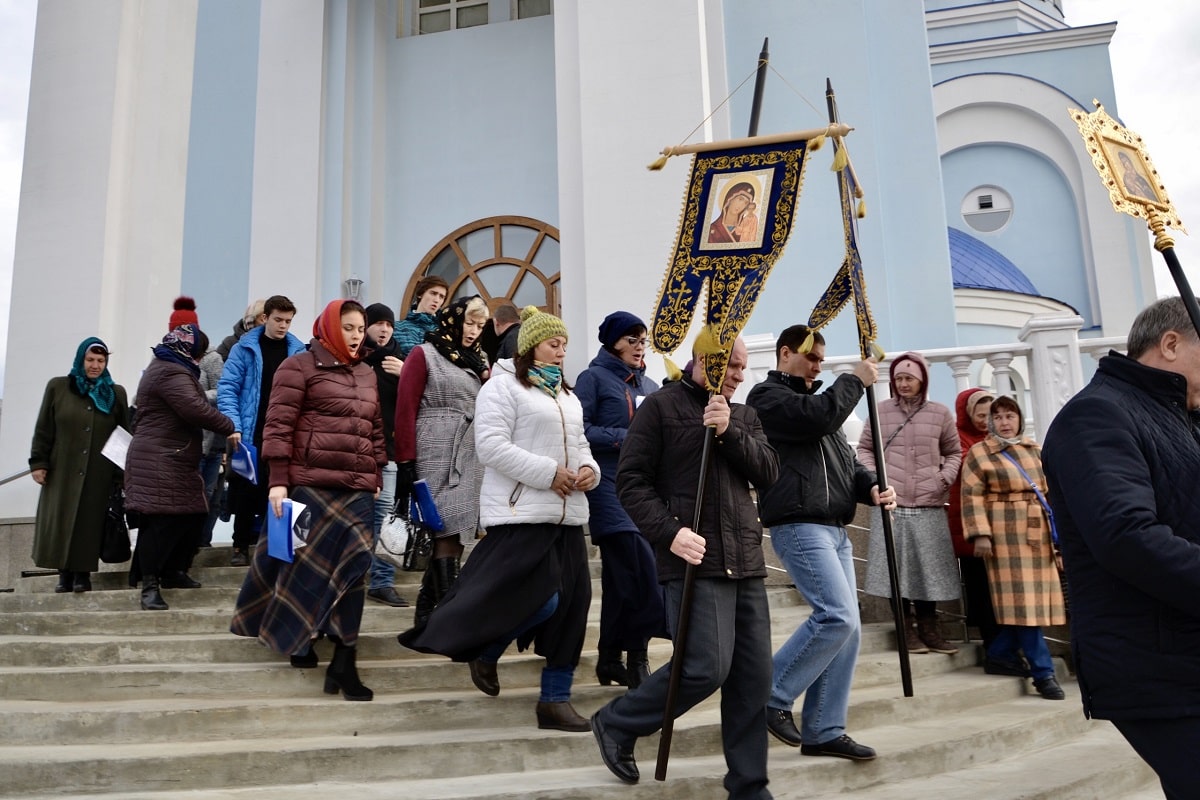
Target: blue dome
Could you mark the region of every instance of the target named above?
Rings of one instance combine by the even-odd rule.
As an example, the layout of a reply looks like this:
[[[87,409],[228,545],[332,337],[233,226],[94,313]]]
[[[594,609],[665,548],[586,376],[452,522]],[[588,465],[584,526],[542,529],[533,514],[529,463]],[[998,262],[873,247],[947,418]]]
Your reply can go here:
[[[1035,296],[1041,296],[1036,288],[1023,272],[1012,262],[998,251],[971,235],[948,226],[953,284],[955,288],[967,288],[995,290]]]

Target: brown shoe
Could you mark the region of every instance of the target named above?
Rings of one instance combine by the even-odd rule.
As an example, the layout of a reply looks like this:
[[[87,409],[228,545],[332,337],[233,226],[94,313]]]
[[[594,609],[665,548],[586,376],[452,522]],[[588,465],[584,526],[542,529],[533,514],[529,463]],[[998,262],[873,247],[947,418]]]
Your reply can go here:
[[[907,651],[911,654],[925,654],[930,652],[929,648],[918,635],[916,628],[914,627],[910,618],[906,616],[904,620],[905,639]]]
[[[500,691],[496,664],[484,662],[477,659],[469,662],[470,676],[475,686],[484,694],[494,697],[499,695]]]
[[[952,645],[943,638],[938,629],[936,617],[917,618],[917,631],[919,639],[925,644],[930,652],[952,655],[958,653],[958,648]]]
[[[589,720],[579,715],[568,700],[563,702],[538,702],[536,709],[538,728],[571,732],[585,732],[592,729]]]

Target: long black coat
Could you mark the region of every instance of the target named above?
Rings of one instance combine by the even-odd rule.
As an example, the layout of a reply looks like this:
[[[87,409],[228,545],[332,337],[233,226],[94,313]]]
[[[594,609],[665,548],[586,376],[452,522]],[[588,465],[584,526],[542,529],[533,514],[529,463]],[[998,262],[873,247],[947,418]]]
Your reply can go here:
[[[1048,432],[1042,455],[1070,590],[1072,642],[1086,714],[1105,719],[1200,717],[1200,495],[1196,481],[1200,471],[1200,438],[1187,410],[1187,384],[1183,375],[1152,369],[1115,352],[1102,359],[1094,379],[1059,412]]]
[[[640,531],[655,547],[660,582],[683,578],[687,563],[669,551],[672,541],[682,527],[692,527],[704,437],[712,434],[702,425],[703,410],[708,401],[707,391],[686,377],[647,396],[630,425],[619,459],[617,486],[619,498]],[[749,491],[750,483],[762,492],[777,480],[779,465],[777,453],[768,443],[754,409],[740,404],[730,404],[730,423],[725,433],[714,441],[706,491],[702,503],[700,533],[707,541],[705,556],[696,573],[698,577],[759,578],[767,576],[762,546],[762,526]]]

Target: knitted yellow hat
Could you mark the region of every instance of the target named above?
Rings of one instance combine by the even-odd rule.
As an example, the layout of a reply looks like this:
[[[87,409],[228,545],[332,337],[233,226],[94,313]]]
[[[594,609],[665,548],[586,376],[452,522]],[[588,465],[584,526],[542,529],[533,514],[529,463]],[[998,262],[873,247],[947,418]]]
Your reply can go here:
[[[542,342],[556,336],[568,338],[566,325],[561,319],[551,314],[543,312],[535,306],[529,305],[520,312],[521,322],[518,332],[517,349],[518,355],[524,355]]]

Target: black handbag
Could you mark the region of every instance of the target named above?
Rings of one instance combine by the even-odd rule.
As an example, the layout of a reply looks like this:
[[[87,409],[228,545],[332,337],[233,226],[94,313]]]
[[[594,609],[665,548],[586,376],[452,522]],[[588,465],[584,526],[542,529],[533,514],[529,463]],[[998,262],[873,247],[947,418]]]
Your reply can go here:
[[[433,539],[430,531],[424,524],[414,523],[411,527],[411,532],[407,549],[404,554],[402,568],[406,571],[425,571],[428,566],[433,547]]]
[[[131,557],[130,541],[125,518],[123,489],[117,484],[111,492],[108,507],[106,511],[101,537],[100,556],[101,561],[114,564],[129,561]]]

